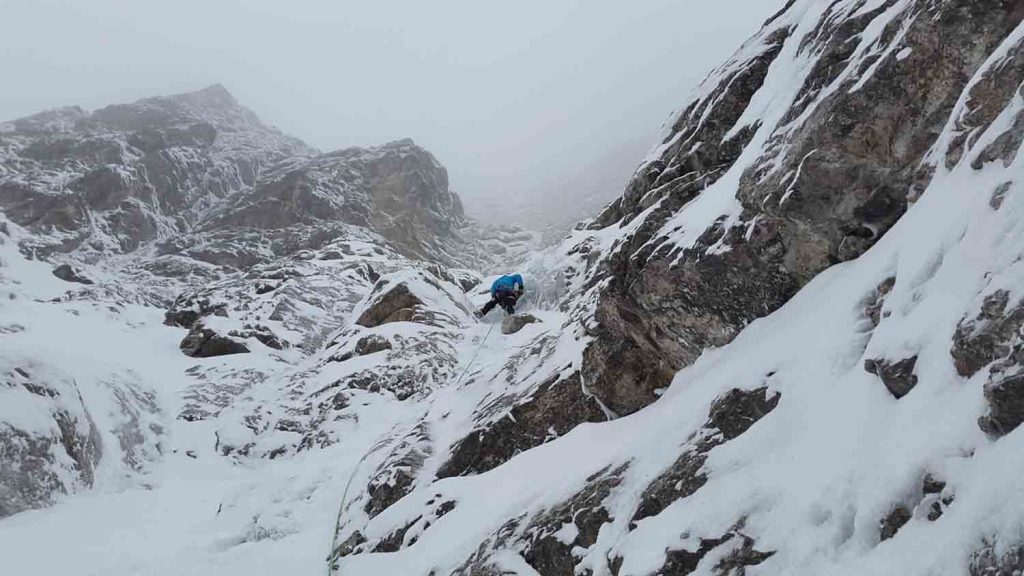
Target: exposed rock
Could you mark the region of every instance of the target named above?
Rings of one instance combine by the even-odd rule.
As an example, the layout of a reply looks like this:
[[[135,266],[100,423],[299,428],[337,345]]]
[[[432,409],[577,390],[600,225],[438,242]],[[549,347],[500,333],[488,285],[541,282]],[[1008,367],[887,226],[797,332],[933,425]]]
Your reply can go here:
[[[91,285],[93,281],[83,275],[69,264],[61,264],[52,271],[53,275],[62,280],[69,282]]]
[[[684,549],[666,551],[666,562],[657,573],[663,576],[685,576],[696,571],[699,565],[710,552],[724,546],[731,546],[732,550],[722,557],[714,566],[714,574],[719,575],[741,576],[745,574],[745,567],[758,565],[772,556],[775,551],[763,552],[755,549],[753,539],[743,534],[737,528],[719,538],[701,538],[695,552]]]
[[[507,316],[502,320],[501,329],[502,334],[508,335],[516,333],[528,324],[540,322],[541,321],[534,316],[529,314],[517,314],[513,315]]]
[[[994,436],[1002,436],[1009,433],[1018,427],[1024,420],[1024,372],[1018,372],[1012,375],[996,379],[985,385],[984,395],[989,407],[989,413],[979,418],[979,425],[983,431]]]
[[[768,396],[767,385],[753,390],[732,389],[721,396],[710,407],[708,420],[704,427],[705,434],[692,439],[690,445],[686,446],[673,464],[648,484],[641,496],[640,502],[632,519],[635,522],[647,517],[657,515],[675,501],[692,495],[707,482],[707,476],[703,470],[708,454],[714,447],[740,436],[759,420],[776,408],[781,397],[778,393]]]
[[[412,321],[419,307],[423,306],[423,302],[411,292],[406,284],[396,284],[379,296],[371,306],[366,309],[355,323],[368,328],[372,328],[391,322]]]
[[[96,468],[103,453],[100,434],[91,417],[74,388],[69,388],[65,382],[41,382],[23,368],[15,368],[11,382],[0,381],[0,389],[18,384],[36,399],[28,401],[50,411],[49,433],[41,434],[28,432],[5,422],[0,424],[0,518],[25,510],[51,504],[57,495],[92,486]],[[61,399],[71,400],[62,409]]]
[[[979,418],[979,425],[986,433],[998,437],[1008,433],[1024,422],[1024,342],[1020,333],[1024,328],[1024,303],[1019,302],[1009,309],[1009,291],[997,290],[984,298],[980,311],[974,318],[960,320],[954,335],[951,351],[957,371],[962,376],[971,377],[985,367],[990,367],[984,392],[989,408],[989,413]]]
[[[255,292],[260,295],[269,293],[274,291],[278,289],[280,285],[275,283],[267,282],[258,282],[255,287]]]
[[[335,557],[338,558],[347,556],[358,550],[360,546],[366,542],[365,536],[357,530],[351,534],[344,542],[342,542],[336,552]]]
[[[189,333],[180,344],[181,351],[187,356],[203,358],[243,353],[248,353],[249,349],[246,345],[231,338],[220,335],[211,329],[198,325],[191,329]]]
[[[1024,572],[1024,545],[1017,545],[1009,547],[1004,551],[998,549],[994,543],[987,542],[983,548],[973,554],[968,571],[969,576],[1018,576]]]
[[[897,361],[891,361],[884,359],[869,359],[864,361],[864,368],[867,372],[878,376],[889,391],[898,399],[903,397],[916,386],[918,379],[914,371],[917,359],[917,355]]]
[[[164,325],[186,328],[192,328],[200,318],[212,315],[225,317],[228,315],[225,303],[213,303],[208,299],[193,300],[187,297],[179,297],[165,314]]]
[[[924,479],[922,481],[922,495],[939,494],[946,488],[946,482],[939,479],[930,473],[925,475]]]
[[[291,346],[287,341],[279,338],[268,326],[245,324],[242,330],[233,330],[228,333],[228,336],[243,340],[250,338],[255,338],[267,347],[277,350],[282,350]]]
[[[1007,311],[1009,300],[1009,291],[999,290],[985,297],[979,313],[972,319],[964,319],[960,321],[955,332],[951,351],[957,371],[962,376],[971,377],[982,368],[998,359],[1007,357],[1011,352],[1011,344],[1016,337],[1017,332],[1024,324],[1024,304],[1017,304],[1013,310]]]
[[[1003,203],[1007,194],[1013,185],[1012,180],[1001,184],[994,189],[989,204],[993,210],[999,210]]]
[[[889,277],[878,285],[873,294],[866,300],[864,309],[865,315],[870,321],[873,327],[877,328],[883,317],[882,309],[886,298],[894,286],[896,277]]]
[[[556,576],[572,576],[582,551],[594,546],[601,527],[611,520],[608,512],[601,504],[620,483],[625,465],[613,470],[605,469],[588,478],[586,486],[570,499],[530,517],[521,516],[508,521],[494,532],[452,575],[473,576],[485,574],[501,574],[505,572],[495,571],[490,561],[490,555],[499,550],[517,550],[528,565],[540,574]]]
[[[604,471],[591,477],[586,488],[567,501],[536,516],[522,529],[525,539],[523,555],[529,565],[542,574],[574,576],[577,556],[573,551],[590,548],[596,541],[601,527],[612,519],[602,503],[614,488],[618,486],[625,466],[613,471]],[[567,536],[560,537],[557,533],[565,531],[567,526],[571,528],[571,538]]]
[[[456,443],[451,450],[451,456],[438,472],[438,478],[481,473],[491,469],[505,462],[516,454],[541,444],[553,437],[564,434],[582,422],[595,422],[606,421],[607,417],[594,400],[582,394],[578,373],[563,380],[556,380],[544,385],[531,399],[509,408],[508,415],[486,427],[475,430]]]
[[[375,472],[366,489],[368,498],[363,510],[372,518],[402,498],[410,491],[415,480],[425,461],[433,452],[428,426],[421,424],[406,434]]]
[[[393,347],[391,343],[386,337],[380,335],[372,334],[359,339],[356,344],[355,349],[355,354],[359,356],[363,356],[392,349]]]
[[[756,422],[773,410],[778,404],[782,394],[776,393],[769,396],[767,386],[752,390],[732,389],[714,402],[709,412],[709,418],[706,427],[718,429],[726,441],[733,439],[745,432]]]
[[[872,34],[882,46],[899,39],[909,57],[897,60],[885,50],[854,54],[866,26],[892,6],[884,3],[855,13],[833,3],[811,38],[791,39],[794,30],[776,18],[744,46],[743,57],[711,75],[691,103],[677,115],[655,157],[639,168],[622,196],[590,224],[592,228],[629,225],[629,230],[588,276],[588,285],[598,287],[598,300],[588,332],[594,338],[584,355],[583,373],[592,390],[617,414],[628,414],[654,401],[676,371],[694,361],[706,347],[722,346],[753,320],[773,312],[816,275],[834,263],[856,258],[876,243],[907,210],[907,191],[927,185],[931,172],[920,167],[975,72],[1020,20],[1014,3],[986,6],[960,0],[930,8],[928,17],[917,17],[916,9],[901,13]],[[786,42],[807,42],[795,51],[813,50],[815,62],[801,85],[793,86],[793,106],[778,125],[737,124],[765,80],[781,70],[772,67]],[[738,218],[717,218],[710,213],[706,222],[673,222],[682,207],[721,178],[753,141],[762,148],[746,151],[758,158],[742,172],[735,195],[743,210]],[[993,120],[1020,82],[1019,58],[1011,58],[1005,74],[987,74],[985,82],[972,88],[981,106],[960,133],[966,137]],[[1008,138],[992,155],[1005,159],[1016,141]],[[677,245],[682,227],[687,241]],[[949,38],[964,38],[950,48]]]
[[[880,522],[880,540],[884,541],[893,537],[912,517],[911,512],[905,506],[899,505],[892,509],[888,515]]]
[[[708,477],[703,471],[703,466],[706,460],[706,454],[696,450],[687,450],[680,455],[670,468],[653,480],[644,490],[638,507],[632,519],[635,522],[659,514],[673,502],[692,495],[706,483]]]

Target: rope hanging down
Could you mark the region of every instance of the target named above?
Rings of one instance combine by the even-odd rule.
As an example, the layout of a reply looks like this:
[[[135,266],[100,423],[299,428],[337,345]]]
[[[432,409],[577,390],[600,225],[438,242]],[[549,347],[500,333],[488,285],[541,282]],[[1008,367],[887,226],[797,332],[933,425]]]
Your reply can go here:
[[[347,501],[348,492],[357,472],[368,456],[382,446],[385,441],[376,443],[367,450],[359,460],[353,470],[346,484],[336,518],[332,539],[331,548],[327,560],[327,576],[332,576],[336,568],[335,563],[338,559],[337,554],[338,541],[341,525],[341,521]],[[477,349],[463,371],[455,382],[454,387],[458,386],[476,359],[497,323],[492,323]],[[387,439],[391,436],[397,426],[397,423],[389,433]]]
[[[455,382],[454,387],[458,386],[479,354],[491,333],[496,325],[496,323],[492,323],[490,328],[482,340],[476,351],[463,371]]]

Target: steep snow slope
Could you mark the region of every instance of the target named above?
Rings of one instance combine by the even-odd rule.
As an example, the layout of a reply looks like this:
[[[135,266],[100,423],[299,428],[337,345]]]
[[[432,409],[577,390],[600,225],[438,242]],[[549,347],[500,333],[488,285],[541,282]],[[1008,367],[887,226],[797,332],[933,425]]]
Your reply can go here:
[[[570,316],[548,361],[534,369],[546,379],[476,405],[471,431],[449,447],[448,461],[436,470],[424,465],[389,508],[355,502],[342,525],[341,573],[687,574],[755,571],[977,573],[1001,561],[1007,570],[1019,564],[1021,509],[1003,500],[1016,492],[1016,428],[1024,418],[1019,387],[1019,214],[1009,204],[1020,170],[1023,7],[1016,3],[818,2],[792,2],[697,91],[621,198],[588,227],[568,238],[558,265],[569,291],[560,306]]]
[[[387,237],[388,226],[332,204],[353,183],[314,159],[299,158],[298,190],[311,200],[289,207],[283,227],[188,230],[169,255],[146,243],[133,253],[142,265],[83,249],[69,257],[94,284],[64,294],[45,266],[23,256],[48,229],[5,225],[2,283],[15,298],[0,304],[17,320],[1,323],[6,395],[27,408],[2,413],[7,431],[29,426],[49,458],[42,467],[9,465],[1,479],[41,470],[66,492],[91,484],[89,493],[38,500],[20,489],[21,508],[61,500],[51,509],[23,512],[0,521],[0,555],[21,571],[46,574],[302,573],[435,575],[930,574],[1010,574],[1023,568],[1021,459],[1024,200],[1020,192],[1024,130],[1024,6],[1018,2],[793,0],[696,91],[618,200],[555,247],[523,261],[530,297],[523,307],[540,319],[507,336],[469,313],[486,299],[487,278],[460,269],[444,250],[410,251],[410,246],[457,246],[444,227],[418,220],[416,243]],[[118,433],[126,420],[111,398],[130,385],[151,400],[126,444]],[[231,198],[238,213],[268,218],[265,198],[256,185]],[[83,333],[101,336],[102,352],[50,354],[48,344],[75,351]],[[397,171],[412,206],[452,206],[416,200],[416,169]],[[145,268],[157,264],[191,271],[162,281]],[[229,269],[204,254],[246,254]],[[323,207],[337,212],[312,226],[328,232],[306,236]],[[47,376],[45,390],[14,368]],[[379,157],[407,157],[402,143]],[[145,454],[143,466],[132,466],[128,453]],[[65,554],[42,554],[57,540]],[[49,123],[65,126],[70,112]]]

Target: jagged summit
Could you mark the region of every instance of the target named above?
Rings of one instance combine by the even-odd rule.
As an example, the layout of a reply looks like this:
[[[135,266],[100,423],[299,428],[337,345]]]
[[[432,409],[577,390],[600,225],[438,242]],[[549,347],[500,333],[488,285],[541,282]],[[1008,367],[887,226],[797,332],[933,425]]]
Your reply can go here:
[[[375,147],[354,147],[324,154],[262,123],[254,113],[239,104],[223,85],[216,84],[197,91],[107,106],[90,114],[77,107],[49,111],[10,123],[0,134],[0,206],[14,222],[38,232],[27,249],[41,255],[76,251],[131,252],[158,241],[162,252],[173,253],[172,247],[206,246],[201,259],[242,267],[258,260],[264,249],[261,242],[241,241],[243,229],[254,229],[289,238],[282,246],[315,248],[330,240],[337,226],[356,225],[379,233],[404,255],[467,264],[489,258],[489,248],[467,246],[467,237],[479,238],[479,229],[466,218],[459,197],[449,190],[447,171],[434,156],[407,138]],[[216,235],[216,249],[210,250],[211,235]]]
[[[91,123],[99,126],[121,130],[135,130],[198,122],[207,123],[217,129],[258,131],[271,130],[263,124],[255,113],[239,104],[235,98],[219,83],[199,90],[167,96],[145,98],[132,103],[111,105],[95,111],[88,117]]]

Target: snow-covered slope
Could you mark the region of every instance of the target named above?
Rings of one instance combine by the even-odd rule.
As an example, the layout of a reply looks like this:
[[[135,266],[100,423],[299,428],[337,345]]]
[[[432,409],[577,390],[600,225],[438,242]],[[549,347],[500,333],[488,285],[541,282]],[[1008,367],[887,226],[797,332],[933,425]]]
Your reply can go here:
[[[108,468],[114,476],[140,471],[164,453],[169,418],[195,420],[218,414],[259,379],[287,378],[284,368],[318,352],[382,274],[420,269],[465,288],[479,280],[475,272],[447,267],[455,263],[485,269],[530,250],[537,237],[520,229],[482,226],[464,217],[458,197],[448,190],[446,170],[426,151],[407,140],[322,154],[262,123],[218,85],[196,92],[108,107],[89,114],[77,108],[50,111],[4,124],[0,136],[0,238],[5,255],[0,262],[6,306],[3,360],[5,411],[0,423],[0,516],[52,502],[57,495],[103,484],[97,474]],[[197,357],[266,350],[269,358],[190,370],[177,346],[159,346],[155,358],[131,350],[174,340],[188,356]],[[48,358],[47,346],[60,347],[87,363]],[[153,321],[191,330],[187,338],[161,325]],[[120,459],[128,471],[111,466]]]
[[[529,297],[523,307],[537,320],[510,334],[469,314],[487,298],[486,259],[457,257],[498,250],[481,245],[485,236],[433,215],[453,202],[417,198],[427,170],[403,169],[370,194],[411,202],[361,218],[334,202],[376,172],[357,153],[352,173],[333,173],[328,155],[297,158],[296,196],[251,186],[203,222],[245,222],[187,229],[141,244],[130,256],[75,249],[62,276],[94,283],[66,293],[45,264],[25,258],[55,232],[32,221],[5,222],[0,273],[0,357],[6,364],[2,430],[30,429],[40,465],[4,457],[0,487],[22,499],[8,511],[60,500],[53,508],[22,512],[0,521],[0,552],[11,565],[29,573],[463,575],[1011,574],[1024,568],[1022,331],[1024,327],[1024,200],[1019,181],[1024,171],[1024,7],[1018,2],[879,0],[793,0],[696,90],[618,200],[554,247],[522,261]],[[52,481],[65,491],[94,487],[76,496],[36,498],[23,488]],[[418,217],[410,237],[389,237],[392,221]],[[45,124],[67,127],[80,113],[64,110]],[[277,215],[265,207],[288,198],[302,198]],[[131,396],[136,425],[117,401]],[[268,184],[294,172],[267,168]],[[249,221],[287,216],[280,228]],[[198,254],[244,254],[246,259],[223,260]],[[401,143],[378,157],[406,157]],[[188,271],[159,277],[150,267]],[[65,554],[41,554],[56,541]]]

